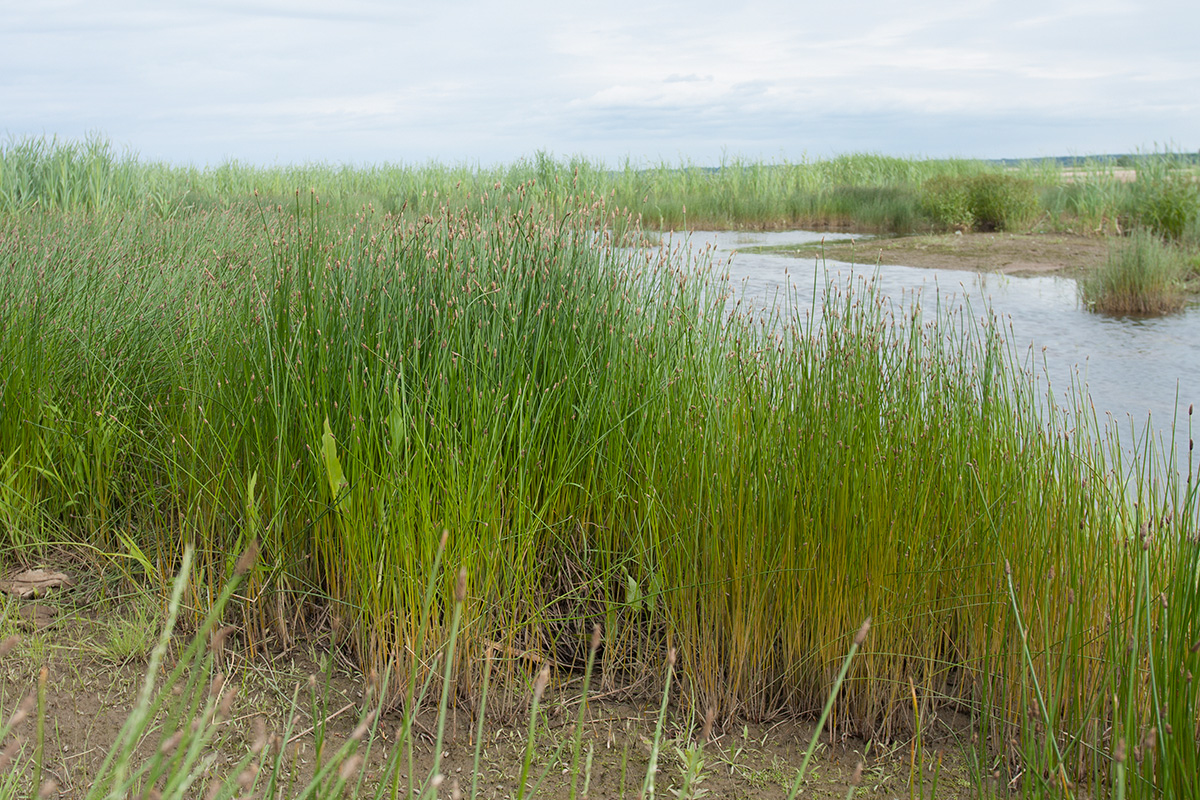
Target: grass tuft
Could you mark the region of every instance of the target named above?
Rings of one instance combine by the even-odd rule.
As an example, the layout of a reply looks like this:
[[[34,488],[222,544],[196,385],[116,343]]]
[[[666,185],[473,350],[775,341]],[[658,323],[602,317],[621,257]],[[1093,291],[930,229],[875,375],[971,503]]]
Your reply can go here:
[[[1177,311],[1184,307],[1189,296],[1186,282],[1190,276],[1189,266],[1181,251],[1165,242],[1150,230],[1139,229],[1132,232],[1128,238],[1114,241],[1110,246],[1108,259],[1102,269],[1079,280],[1080,297],[1089,309],[1106,314],[1163,314]]]

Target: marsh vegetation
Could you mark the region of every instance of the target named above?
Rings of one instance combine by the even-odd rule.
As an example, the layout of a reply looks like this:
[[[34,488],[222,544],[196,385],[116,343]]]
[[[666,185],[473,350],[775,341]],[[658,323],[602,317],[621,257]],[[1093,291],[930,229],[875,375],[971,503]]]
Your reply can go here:
[[[997,329],[933,307],[900,313],[867,283],[829,292],[819,318],[791,308],[728,314],[726,285],[710,263],[632,246],[647,222],[665,226],[702,216],[767,224],[842,220],[836,198],[903,197],[937,175],[985,173],[987,166],[858,157],[790,168],[610,172],[540,159],[505,170],[175,170],[99,153],[11,148],[3,154],[0,295],[0,525],[6,562],[38,561],[63,542],[117,559],[200,636],[150,657],[152,673],[169,651],[189,714],[211,701],[209,631],[228,623],[238,647],[265,653],[317,635],[370,676],[378,707],[483,708],[527,715],[533,742],[540,685],[577,676],[600,693],[650,689],[680,729],[821,712],[822,739],[921,742],[929,719],[952,710],[969,721],[960,741],[975,793],[1176,795],[1196,770],[1197,488],[1192,474],[1159,469],[1176,458],[1145,441],[1126,457],[1077,399],[1074,413],[1049,418]],[[94,795],[123,787],[185,797],[207,744],[202,731],[145,761],[135,744],[148,735],[172,737],[172,696],[151,683]],[[264,743],[217,791],[273,793],[281,767]],[[312,791],[340,793],[354,777],[351,747]],[[1009,187],[1027,210],[1034,174],[963,184]],[[900,226],[898,213],[887,209],[862,224]],[[236,781],[259,758],[248,789]],[[35,791],[14,777],[8,792]]]

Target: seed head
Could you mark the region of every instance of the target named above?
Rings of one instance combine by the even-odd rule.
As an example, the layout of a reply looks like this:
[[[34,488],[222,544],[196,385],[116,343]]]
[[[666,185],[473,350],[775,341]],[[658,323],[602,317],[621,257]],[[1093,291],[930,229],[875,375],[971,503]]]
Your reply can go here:
[[[349,738],[355,741],[362,741],[365,737],[375,719],[375,712],[371,711],[356,727]]]
[[[255,735],[251,747],[252,754],[259,755],[267,746],[270,740],[267,730],[266,723],[262,716],[259,715],[254,718],[254,723]]]
[[[593,628],[590,647],[590,651],[594,653],[598,650],[601,642],[601,634],[602,632],[600,623],[595,623]]]
[[[237,629],[233,626],[224,626],[213,633],[210,639],[210,649],[213,655],[214,662],[220,662],[223,657],[224,644],[229,635]]]
[[[861,647],[866,638],[871,625],[871,617],[868,616],[864,621],[854,639],[854,645],[857,647]]]
[[[237,783],[243,792],[248,792],[254,784],[257,778],[259,769],[257,764],[251,763],[237,776]]]
[[[184,731],[178,729],[172,736],[167,739],[160,745],[159,752],[163,755],[169,755],[173,753],[183,739]]]
[[[356,754],[352,756],[344,763],[339,771],[339,777],[344,781],[349,781],[354,775],[362,764],[362,756]]]
[[[22,638],[18,635],[12,635],[0,642],[0,658],[7,656],[19,643]]]
[[[455,591],[455,602],[461,604],[465,602],[467,591],[467,572],[464,565],[459,571],[456,582]]]
[[[234,572],[235,576],[243,576],[256,562],[258,557],[259,547],[257,539],[253,539],[238,560],[236,564]]]
[[[225,694],[221,700],[216,713],[216,719],[221,720],[231,718],[232,706],[236,698],[237,693],[236,688],[232,687]]]
[[[25,721],[36,706],[36,694],[32,691],[21,703],[9,720],[7,727],[11,730]]]
[[[706,713],[705,722],[702,731],[700,739],[701,744],[707,743],[710,739],[715,720],[716,710],[714,707],[710,707]]]
[[[23,743],[20,739],[13,738],[0,754],[0,773],[6,773],[8,768],[20,750]]]
[[[539,672],[535,682],[534,693],[535,700],[540,701],[548,684],[550,676],[550,669],[549,664],[545,664]]]

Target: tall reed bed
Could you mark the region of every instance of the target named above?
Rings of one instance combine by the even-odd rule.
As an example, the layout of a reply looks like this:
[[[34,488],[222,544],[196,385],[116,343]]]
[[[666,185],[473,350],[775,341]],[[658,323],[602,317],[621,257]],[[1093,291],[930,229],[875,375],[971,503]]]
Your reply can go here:
[[[955,705],[974,719],[981,776],[999,773],[1048,790],[1080,779],[1137,790],[1181,780],[1197,735],[1192,681],[1196,508],[1192,479],[1129,505],[1125,486],[1150,486],[1151,457],[1105,467],[1085,414],[1046,421],[995,320],[948,316],[928,297],[925,312],[898,312],[868,284],[828,291],[823,313],[811,318],[785,301],[758,317],[734,312],[722,277],[706,263],[625,247],[611,231],[636,225],[629,212],[578,192],[565,204],[539,180],[418,217],[326,209],[312,193],[284,206],[162,217],[149,211],[117,218],[37,211],[6,215],[0,235],[0,527],[10,555],[64,540],[128,554],[163,582],[194,544],[190,603],[210,605],[247,542],[260,540],[263,558],[246,574],[242,623],[252,647],[303,635],[309,601],[330,604],[336,637],[368,671],[396,663],[389,698],[424,682],[455,620],[461,657],[447,677],[463,697],[477,693],[489,654],[509,704],[543,664],[559,678],[584,665],[594,624],[603,630],[597,680],[606,691],[661,681],[662,653],[676,649],[687,713],[761,717],[821,709],[862,618],[876,620],[828,715],[829,735],[907,736],[938,710]],[[443,560],[471,575],[471,590],[452,619],[453,582],[434,567],[444,529],[451,532]],[[1132,756],[1119,776],[1108,769],[1121,740]],[[1173,740],[1132,749],[1170,723]]]
[[[144,161],[131,152],[120,153],[102,136],[79,141],[39,138],[14,139],[0,146],[0,210],[76,208],[115,214],[143,208],[164,219],[204,210],[253,209],[255,196],[270,205],[289,204],[296,186],[314,189],[332,210],[347,214],[368,206],[382,212],[420,217],[444,206],[472,207],[512,195],[516,186],[538,184],[538,198],[552,214],[586,199],[606,198],[610,204],[631,210],[645,227],[662,230],[756,227],[843,227],[897,233],[966,228],[1026,230],[1030,225],[1080,232],[1120,232],[1141,224],[1172,240],[1197,241],[1198,231],[1194,157],[1170,151],[1141,154],[1120,165],[1110,159],[1078,160],[1066,177],[1057,162],[1048,160],[1004,164],[965,159],[910,159],[862,153],[810,161],[765,163],[729,157],[715,167],[683,163],[642,164],[628,161],[615,167],[579,156],[560,160],[543,151],[507,165],[437,164],[336,165],[317,163],[265,168],[233,161],[202,168]]]
[[[644,226],[662,230],[691,228],[842,226],[903,233],[958,224],[941,219],[929,194],[940,185],[989,176],[991,180],[1013,178],[1013,170],[997,164],[962,159],[926,160],[855,154],[832,159],[768,164],[731,158],[712,168],[688,163],[637,164],[629,161],[615,167],[583,158],[557,159],[543,152],[507,165],[386,164],[353,166],[316,164],[264,168],[233,162],[201,168],[142,161],[133,153],[118,153],[106,139],[95,137],[80,142],[52,139],[16,139],[0,147],[0,210],[77,208],[117,213],[144,208],[165,219],[189,212],[252,207],[255,195],[270,204],[288,204],[295,187],[314,188],[331,208],[346,214],[368,205],[381,212],[408,213],[416,218],[437,212],[445,203],[457,208],[511,196],[515,187],[536,183],[549,212],[601,197],[636,214]],[[1014,173],[1046,190],[1059,184],[1057,171],[1031,162]]]

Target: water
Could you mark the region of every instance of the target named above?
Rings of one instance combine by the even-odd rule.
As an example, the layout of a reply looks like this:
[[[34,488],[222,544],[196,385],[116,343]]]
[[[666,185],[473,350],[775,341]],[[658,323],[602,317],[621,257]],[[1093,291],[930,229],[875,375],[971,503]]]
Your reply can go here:
[[[1193,306],[1180,313],[1158,318],[1114,318],[1088,312],[1078,303],[1075,280],[1054,276],[1020,277],[941,269],[919,269],[893,265],[867,266],[828,261],[821,267],[812,260],[779,255],[736,252],[743,247],[812,243],[828,234],[796,231],[773,233],[692,233],[692,248],[711,243],[719,260],[726,261],[734,288],[745,292],[746,301],[765,306],[781,296],[790,279],[794,301],[802,310],[814,306],[814,286],[822,293],[827,276],[835,286],[849,287],[853,276],[874,275],[880,294],[906,306],[919,293],[928,308],[937,293],[943,306],[959,306],[965,301],[976,317],[982,317],[988,307],[1005,322],[1006,339],[1037,376],[1040,389],[1045,390],[1048,381],[1053,399],[1065,406],[1073,382],[1086,388],[1101,423],[1116,429],[1126,452],[1145,435],[1147,423],[1160,447],[1170,448],[1173,422],[1178,468],[1186,472],[1189,435],[1187,413],[1189,404],[1200,406],[1200,307]]]

